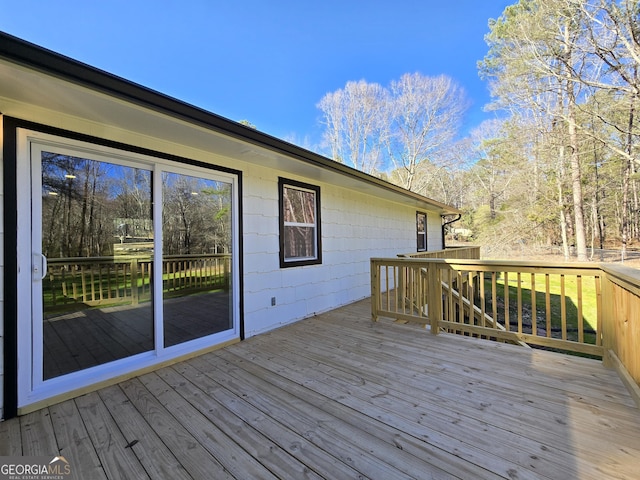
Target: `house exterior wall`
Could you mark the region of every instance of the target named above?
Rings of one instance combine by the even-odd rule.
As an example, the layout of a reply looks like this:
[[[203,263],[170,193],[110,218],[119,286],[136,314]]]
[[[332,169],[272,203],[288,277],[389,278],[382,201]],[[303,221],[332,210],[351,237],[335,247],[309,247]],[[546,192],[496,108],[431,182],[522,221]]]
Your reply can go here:
[[[247,337],[258,334],[288,323],[353,302],[369,295],[370,289],[369,258],[374,257],[393,257],[399,253],[416,251],[416,208],[409,205],[393,202],[310,178],[291,174],[287,171],[264,167],[219,155],[214,151],[206,151],[121,129],[111,125],[103,125],[26,105],[13,109],[12,116],[28,121],[155,151],[164,154],[177,156],[220,167],[242,172],[243,196],[240,200],[242,204],[243,250],[244,330]],[[279,243],[278,180],[279,176],[319,186],[321,191],[322,264],[283,268],[279,265]],[[441,219],[437,213],[426,212],[428,217],[428,250],[441,249]],[[13,281],[4,277],[4,262],[0,248],[0,281]],[[3,393],[0,389],[0,408],[3,404]],[[4,239],[0,221],[0,243]],[[0,219],[6,206],[3,198]],[[0,352],[4,345],[4,339],[0,337]],[[3,364],[0,364],[0,375],[4,375]],[[4,321],[0,309],[0,323]]]
[[[395,257],[398,253],[416,251],[416,210],[410,207],[381,200],[375,197],[317,182],[312,179],[298,177],[293,179],[320,186],[321,192],[322,264],[299,267],[279,268],[278,196],[278,176],[286,176],[287,172],[253,168],[244,179],[244,255],[245,335],[249,336],[367,297],[370,293],[370,268],[369,261],[371,257]],[[430,250],[441,248],[440,219],[438,215],[428,214]],[[275,297],[276,306],[271,306],[271,300]]]

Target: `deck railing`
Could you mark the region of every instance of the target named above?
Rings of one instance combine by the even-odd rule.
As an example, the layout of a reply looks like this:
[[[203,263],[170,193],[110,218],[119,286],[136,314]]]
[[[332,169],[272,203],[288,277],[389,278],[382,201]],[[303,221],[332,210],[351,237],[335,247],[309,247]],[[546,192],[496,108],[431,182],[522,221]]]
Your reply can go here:
[[[640,271],[625,267],[587,263],[561,263],[455,259],[373,258],[371,264],[372,316],[375,321],[381,315],[398,321],[419,323],[429,326],[433,335],[443,331],[526,344],[602,357],[606,363],[623,365],[637,386],[640,382],[640,350],[636,347],[640,339]]]
[[[150,298],[153,270],[153,261],[149,258],[82,257],[80,258],[48,259],[47,273],[43,281],[43,297],[45,308],[52,309],[64,308],[69,305],[81,303],[87,306],[101,306],[128,303],[135,304]],[[229,289],[230,255],[222,254],[205,254],[203,255],[168,255],[163,258],[162,265],[163,290],[168,296],[220,288]]]

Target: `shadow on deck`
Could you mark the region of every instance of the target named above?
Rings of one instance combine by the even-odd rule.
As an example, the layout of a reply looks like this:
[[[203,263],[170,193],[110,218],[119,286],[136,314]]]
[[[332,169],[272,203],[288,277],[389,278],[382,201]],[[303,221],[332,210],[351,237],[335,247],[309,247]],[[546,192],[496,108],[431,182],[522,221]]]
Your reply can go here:
[[[367,299],[207,354],[35,412],[0,424],[0,455],[64,455],[77,478],[237,478],[372,478],[376,479],[437,478],[595,478],[636,478],[640,448],[640,413],[614,371],[605,369],[599,361],[447,334],[433,336],[422,328],[370,320],[370,303]]]

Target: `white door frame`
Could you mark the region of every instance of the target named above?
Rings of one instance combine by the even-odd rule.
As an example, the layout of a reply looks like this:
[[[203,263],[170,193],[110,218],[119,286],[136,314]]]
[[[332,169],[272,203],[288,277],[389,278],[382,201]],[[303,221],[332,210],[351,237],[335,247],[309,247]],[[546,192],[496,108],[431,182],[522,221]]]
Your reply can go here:
[[[18,408],[19,408],[133,372],[149,368],[172,360],[240,337],[239,246],[239,217],[238,176],[216,170],[183,164],[163,159],[29,130],[20,128],[17,131],[17,262],[18,266],[17,293]],[[40,153],[44,147],[76,156],[85,155],[91,158],[131,166],[142,167],[151,170],[154,183],[157,187],[153,189],[153,219],[162,219],[161,175],[164,171],[208,178],[232,184],[232,304],[233,328],[225,331],[166,348],[163,346],[162,295],[154,295],[154,331],[155,349],[132,356],[43,381],[42,362],[42,295],[38,295],[38,276],[42,277],[40,256],[42,235],[40,198],[41,186]],[[156,265],[162,265],[162,252],[158,245],[162,245],[162,221],[154,221],[154,261]],[[162,269],[153,268],[155,285],[162,285]]]

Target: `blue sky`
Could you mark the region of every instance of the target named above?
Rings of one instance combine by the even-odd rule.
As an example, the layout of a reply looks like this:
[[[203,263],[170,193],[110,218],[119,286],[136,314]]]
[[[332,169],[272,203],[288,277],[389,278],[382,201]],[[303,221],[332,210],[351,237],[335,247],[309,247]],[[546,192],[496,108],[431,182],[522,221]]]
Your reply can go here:
[[[489,99],[487,84],[478,78],[476,63],[488,52],[483,36],[488,32],[488,19],[498,17],[514,0],[270,0],[221,1],[217,0],[144,1],[130,0],[93,1],[89,0],[0,0],[0,30],[236,121],[247,119],[261,131],[311,147],[320,141],[322,129],[319,123],[321,113],[315,105],[325,94],[343,87],[349,81],[365,80],[386,86],[403,74],[417,72],[430,76],[444,74],[453,78],[465,89],[472,104],[464,128],[465,132],[493,114],[482,112]]]

